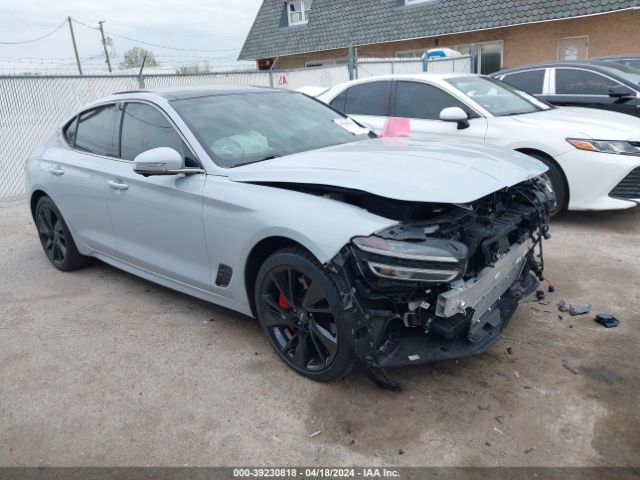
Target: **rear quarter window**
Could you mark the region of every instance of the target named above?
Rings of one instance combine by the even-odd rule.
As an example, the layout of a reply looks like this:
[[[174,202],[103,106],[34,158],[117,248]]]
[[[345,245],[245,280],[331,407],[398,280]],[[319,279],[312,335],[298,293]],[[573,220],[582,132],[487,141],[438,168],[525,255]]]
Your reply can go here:
[[[63,135],[67,142],[71,147],[75,146],[75,142],[77,126],[77,117],[76,117],[68,123],[63,129]]]

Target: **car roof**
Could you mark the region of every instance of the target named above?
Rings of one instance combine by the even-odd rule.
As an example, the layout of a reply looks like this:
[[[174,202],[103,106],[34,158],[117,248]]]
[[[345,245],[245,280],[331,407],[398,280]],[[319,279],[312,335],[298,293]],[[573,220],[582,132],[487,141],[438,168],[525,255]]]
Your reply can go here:
[[[603,67],[607,69],[616,68],[616,64],[607,61],[595,59],[589,60],[567,61],[546,62],[531,64],[519,67],[509,68],[503,69],[492,74],[492,76],[500,76],[509,73],[538,68],[567,67],[584,67],[595,70],[601,70]]]
[[[603,60],[608,59],[606,60],[619,59],[638,59],[640,58],[640,54],[621,54],[619,55],[615,55],[596,57],[591,60]]]
[[[363,81],[385,79],[416,79],[445,80],[450,78],[470,76],[475,76],[478,74],[468,73],[443,73],[425,72],[420,73],[408,74],[393,74],[383,75],[372,77],[368,77],[364,79],[360,79],[356,81]]]
[[[423,72],[425,73],[409,74],[391,74],[368,77],[345,82],[333,86],[330,90],[335,91],[334,89],[340,89],[346,86],[351,86],[378,81],[399,80],[433,81],[435,83],[444,83],[447,79],[474,76],[478,76],[477,74],[467,73],[437,73]]]
[[[264,92],[282,92],[283,90],[274,89],[267,87],[249,86],[214,85],[216,86],[180,87],[172,87],[156,89],[143,89],[115,92],[112,96],[125,96],[129,98],[139,95],[154,95],[162,97],[168,100],[180,100],[208,96],[249,93]]]

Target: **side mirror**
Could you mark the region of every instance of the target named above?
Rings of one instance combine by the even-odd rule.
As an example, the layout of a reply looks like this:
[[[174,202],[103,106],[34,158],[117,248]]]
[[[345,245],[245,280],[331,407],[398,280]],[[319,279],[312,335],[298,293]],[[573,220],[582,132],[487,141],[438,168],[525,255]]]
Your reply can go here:
[[[616,85],[608,90],[608,96],[614,98],[620,98],[633,96],[634,92],[629,88],[623,85]]]
[[[172,148],[164,147],[158,147],[144,152],[135,157],[133,166],[134,172],[144,176],[165,175],[175,175],[183,173],[203,173],[202,169],[185,168],[182,155]]]
[[[468,120],[468,115],[462,108],[458,107],[450,107],[443,109],[440,113],[440,120],[446,122],[456,122],[459,130],[468,128],[470,124]]]

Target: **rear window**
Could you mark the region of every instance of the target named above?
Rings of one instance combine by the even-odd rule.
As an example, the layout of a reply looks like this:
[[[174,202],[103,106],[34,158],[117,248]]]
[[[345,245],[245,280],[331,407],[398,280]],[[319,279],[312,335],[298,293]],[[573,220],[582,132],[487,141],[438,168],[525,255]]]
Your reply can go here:
[[[543,94],[543,85],[545,76],[545,72],[544,68],[539,70],[533,70],[524,72],[520,72],[506,75],[503,79],[503,81],[521,90],[531,94]]]
[[[80,115],[77,130],[75,141],[75,147],[87,152],[107,156],[117,156],[118,152],[117,143],[115,139],[114,131],[117,117],[117,109],[115,105],[108,105],[86,111]]]

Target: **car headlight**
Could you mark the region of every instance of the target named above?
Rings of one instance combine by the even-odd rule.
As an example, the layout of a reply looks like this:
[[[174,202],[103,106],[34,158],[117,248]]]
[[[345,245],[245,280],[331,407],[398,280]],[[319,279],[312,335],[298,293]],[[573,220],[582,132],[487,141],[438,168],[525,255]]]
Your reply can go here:
[[[445,283],[461,277],[466,269],[468,249],[463,243],[443,239],[427,238],[420,242],[399,241],[375,236],[368,237],[357,237],[352,240],[358,261],[366,264],[366,270],[379,278],[403,281],[427,283]]]
[[[626,155],[640,155],[640,147],[636,146],[630,142],[624,141],[596,140],[567,138],[567,141],[573,146],[578,149],[588,151],[604,153]]]

